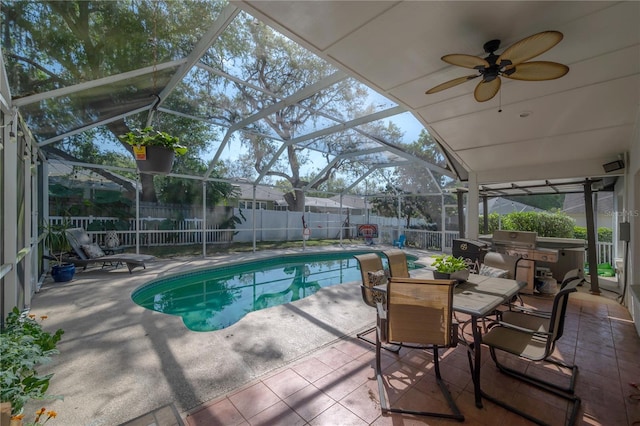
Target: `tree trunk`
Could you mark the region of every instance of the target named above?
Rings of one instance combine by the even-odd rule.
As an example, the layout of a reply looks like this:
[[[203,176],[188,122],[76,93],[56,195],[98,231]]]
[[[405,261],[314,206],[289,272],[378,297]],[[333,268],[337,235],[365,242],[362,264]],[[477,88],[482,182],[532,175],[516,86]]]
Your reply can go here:
[[[293,190],[295,191],[289,192],[284,194],[284,198],[288,205],[289,211],[299,211],[303,213],[305,205],[305,195],[303,191],[298,189]]]

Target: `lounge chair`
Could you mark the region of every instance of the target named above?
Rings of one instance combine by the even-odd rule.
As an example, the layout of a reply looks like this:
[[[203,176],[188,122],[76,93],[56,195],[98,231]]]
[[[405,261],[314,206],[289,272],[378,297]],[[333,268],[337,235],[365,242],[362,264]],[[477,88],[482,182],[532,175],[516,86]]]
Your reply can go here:
[[[64,261],[85,268],[91,263],[114,264],[125,263],[130,273],[136,267],[141,266],[146,269],[145,262],[155,260],[155,256],[138,254],[122,253],[109,255],[105,255],[102,249],[96,244],[91,239],[87,232],[82,228],[71,228],[66,231],[67,238],[77,258],[73,257],[65,257]]]

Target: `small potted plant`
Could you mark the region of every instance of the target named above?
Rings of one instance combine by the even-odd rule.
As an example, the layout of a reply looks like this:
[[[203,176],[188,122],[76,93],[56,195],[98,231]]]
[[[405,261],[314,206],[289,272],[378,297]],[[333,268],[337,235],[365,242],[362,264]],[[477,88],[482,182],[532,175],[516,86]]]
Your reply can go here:
[[[156,173],[170,173],[175,155],[183,155],[187,152],[187,148],[179,143],[179,138],[171,135],[165,132],[155,130],[151,127],[146,127],[142,129],[134,129],[118,137],[121,142],[131,145],[139,170],[143,172]]]
[[[62,257],[71,250],[71,246],[67,238],[66,232],[71,226],[70,222],[66,221],[59,224],[44,223],[43,229],[45,234],[44,243],[49,251],[49,255],[48,259],[52,260],[51,275],[55,282],[66,282],[72,280],[75,273],[75,265],[64,261]]]
[[[443,255],[435,256],[435,260],[432,265],[435,269],[434,274],[434,278],[439,279],[449,279],[456,280],[459,282],[463,282],[467,280],[469,276],[469,270],[466,261],[461,257],[455,257],[451,255]]]

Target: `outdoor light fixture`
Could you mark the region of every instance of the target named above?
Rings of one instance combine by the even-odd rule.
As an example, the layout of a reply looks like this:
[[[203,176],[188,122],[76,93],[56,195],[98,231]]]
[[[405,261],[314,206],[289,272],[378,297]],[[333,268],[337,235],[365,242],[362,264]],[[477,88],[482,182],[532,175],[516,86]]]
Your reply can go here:
[[[616,171],[624,168],[625,166],[623,161],[621,160],[618,160],[604,164],[603,165],[604,171],[607,173],[614,171]]]

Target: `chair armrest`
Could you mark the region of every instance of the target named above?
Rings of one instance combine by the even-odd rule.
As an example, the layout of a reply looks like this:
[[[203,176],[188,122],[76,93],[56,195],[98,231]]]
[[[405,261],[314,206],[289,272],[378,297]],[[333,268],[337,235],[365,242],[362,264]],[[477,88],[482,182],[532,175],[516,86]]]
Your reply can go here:
[[[513,306],[513,308],[510,304],[509,309],[510,311],[523,313],[543,318],[549,319],[551,316],[551,312],[543,311],[529,308],[525,307],[519,307]]]
[[[382,303],[378,302],[376,305],[378,318],[382,319],[386,321],[387,315],[387,313]]]
[[[386,343],[388,341],[387,336],[387,313],[382,303],[379,302],[376,304],[377,308],[377,327],[376,325],[378,337],[381,341]]]
[[[536,330],[526,328],[522,327],[512,324],[500,321],[494,324],[498,326],[518,331],[524,333],[538,336],[545,337],[545,338],[551,336],[551,333],[547,332],[543,332]]]

